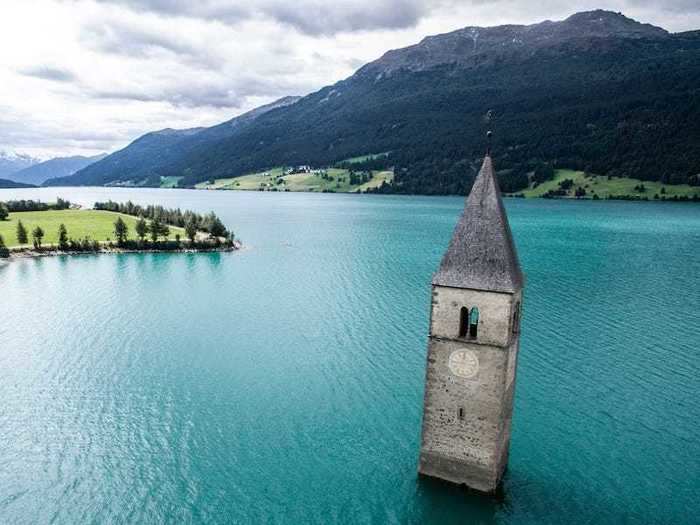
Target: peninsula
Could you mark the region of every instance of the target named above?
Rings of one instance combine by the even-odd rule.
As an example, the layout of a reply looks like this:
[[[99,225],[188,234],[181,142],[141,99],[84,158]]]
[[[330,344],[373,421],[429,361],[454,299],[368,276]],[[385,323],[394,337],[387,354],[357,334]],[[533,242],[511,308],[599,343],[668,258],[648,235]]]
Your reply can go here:
[[[213,212],[203,215],[188,210],[168,209],[161,206],[141,206],[133,203],[97,202],[92,209],[82,209],[66,200],[60,198],[54,203],[26,200],[0,202],[0,258],[8,259],[12,258],[94,253],[184,252],[235,251],[242,245]]]

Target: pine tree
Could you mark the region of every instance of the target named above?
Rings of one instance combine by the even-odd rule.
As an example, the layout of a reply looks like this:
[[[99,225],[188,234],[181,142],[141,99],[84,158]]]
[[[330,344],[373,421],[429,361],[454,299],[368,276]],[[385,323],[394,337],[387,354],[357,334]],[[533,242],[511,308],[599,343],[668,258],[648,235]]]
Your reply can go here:
[[[37,249],[41,248],[41,243],[44,236],[44,232],[42,228],[38,226],[32,231],[33,243],[35,248]]]
[[[18,222],[16,230],[16,234],[17,240],[19,244],[27,244],[28,242],[28,235],[27,231],[25,227],[20,220]]]
[[[0,234],[0,258],[8,258],[10,255],[9,249],[6,246],[3,238]]]
[[[153,243],[157,242],[158,238],[161,234],[163,226],[158,215],[152,219],[149,228],[150,236]]]
[[[227,230],[219,218],[212,212],[207,216],[208,230],[212,237],[223,237],[227,234]]]
[[[9,211],[7,207],[4,203],[0,203],[0,220],[5,220],[9,215]]]
[[[68,240],[67,229],[63,223],[59,225],[58,234],[58,245],[60,250],[66,250],[68,247]]]
[[[118,245],[122,246],[127,239],[128,233],[128,226],[121,217],[118,217],[114,224],[114,233],[116,237]]]
[[[186,235],[190,241],[190,243],[194,243],[196,236],[197,230],[197,226],[193,218],[190,218],[185,225],[185,231]]]
[[[145,219],[141,216],[138,220],[135,226],[135,230],[138,237],[139,237],[140,241],[144,240],[149,230],[148,225]]]

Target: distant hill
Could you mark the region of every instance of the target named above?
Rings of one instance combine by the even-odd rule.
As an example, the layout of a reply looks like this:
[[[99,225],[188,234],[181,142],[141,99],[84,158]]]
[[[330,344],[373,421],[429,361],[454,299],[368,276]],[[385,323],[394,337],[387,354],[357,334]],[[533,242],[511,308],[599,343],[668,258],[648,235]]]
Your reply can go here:
[[[10,152],[4,152],[0,151],[0,178],[6,178],[10,175],[40,162],[39,160],[27,155]]]
[[[183,130],[166,129],[146,134],[136,140],[123,149],[114,153],[82,170],[72,177],[62,177],[48,181],[46,185],[98,185],[117,184],[129,181],[154,186],[159,186],[163,165],[175,162],[197,148],[205,148],[209,145],[233,136],[245,128],[266,112],[294,103],[299,97],[286,97],[275,102],[255,109],[221,124],[208,128],[195,128]]]
[[[305,164],[321,166],[368,153],[390,152],[384,163],[395,168],[394,182],[381,190],[409,193],[466,193],[472,181],[464,174],[474,174],[484,150],[484,132],[494,128],[494,148],[502,186],[513,192],[527,184],[527,172],[553,172],[552,168],[570,168],[600,174],[674,183],[700,184],[700,31],[672,34],[663,29],[638,22],[617,13],[600,10],[576,14],[562,21],[492,27],[468,27],[446,34],[428,37],[416,45],[390,52],[359,69],[353,76],[288,104],[261,113],[225,134],[201,129],[173,147],[161,147],[145,161],[113,163],[119,154],[130,157],[143,137],[124,149],[60,182],[67,184],[105,184],[132,178],[156,183],[162,177],[182,177],[179,184],[189,186],[209,179],[233,177],[274,166]]]
[[[0,188],[29,188],[36,187],[35,185],[16,182],[11,180],[4,179],[0,179]]]
[[[40,185],[50,178],[66,176],[71,175],[89,165],[106,157],[107,153],[91,157],[80,156],[64,157],[60,157],[41,162],[11,174],[11,179],[18,182],[22,182],[36,185]]]

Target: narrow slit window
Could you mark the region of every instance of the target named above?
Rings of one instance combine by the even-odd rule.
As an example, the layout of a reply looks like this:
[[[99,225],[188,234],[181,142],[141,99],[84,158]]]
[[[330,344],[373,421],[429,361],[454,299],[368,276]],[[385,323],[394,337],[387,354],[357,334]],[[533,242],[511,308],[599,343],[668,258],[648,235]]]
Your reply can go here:
[[[460,407],[459,410],[459,419],[462,420],[464,419],[464,408]]]
[[[466,337],[468,333],[469,327],[469,311],[467,307],[462,307],[460,311],[459,333],[459,337]]]
[[[515,305],[513,317],[512,330],[515,335],[519,332],[520,314],[520,304],[519,302]]]
[[[478,307],[473,307],[469,315],[469,336],[473,338],[477,337],[478,330],[479,316],[479,311]]]

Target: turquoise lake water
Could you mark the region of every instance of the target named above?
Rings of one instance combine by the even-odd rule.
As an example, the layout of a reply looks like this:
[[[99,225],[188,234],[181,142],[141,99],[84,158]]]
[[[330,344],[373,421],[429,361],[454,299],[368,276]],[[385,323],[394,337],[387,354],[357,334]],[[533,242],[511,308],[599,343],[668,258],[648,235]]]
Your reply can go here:
[[[50,199],[57,195],[85,204],[108,198],[217,212],[245,243],[247,249],[233,254],[155,254],[60,257],[18,261],[0,267],[0,523],[572,523],[696,523],[700,514],[700,355],[700,206],[694,204],[512,200],[506,202],[523,269],[527,276],[510,461],[502,501],[483,499],[443,484],[416,478],[429,306],[429,280],[445,248],[463,201],[455,198],[111,189],[53,189],[0,191],[0,200],[16,197]]]

